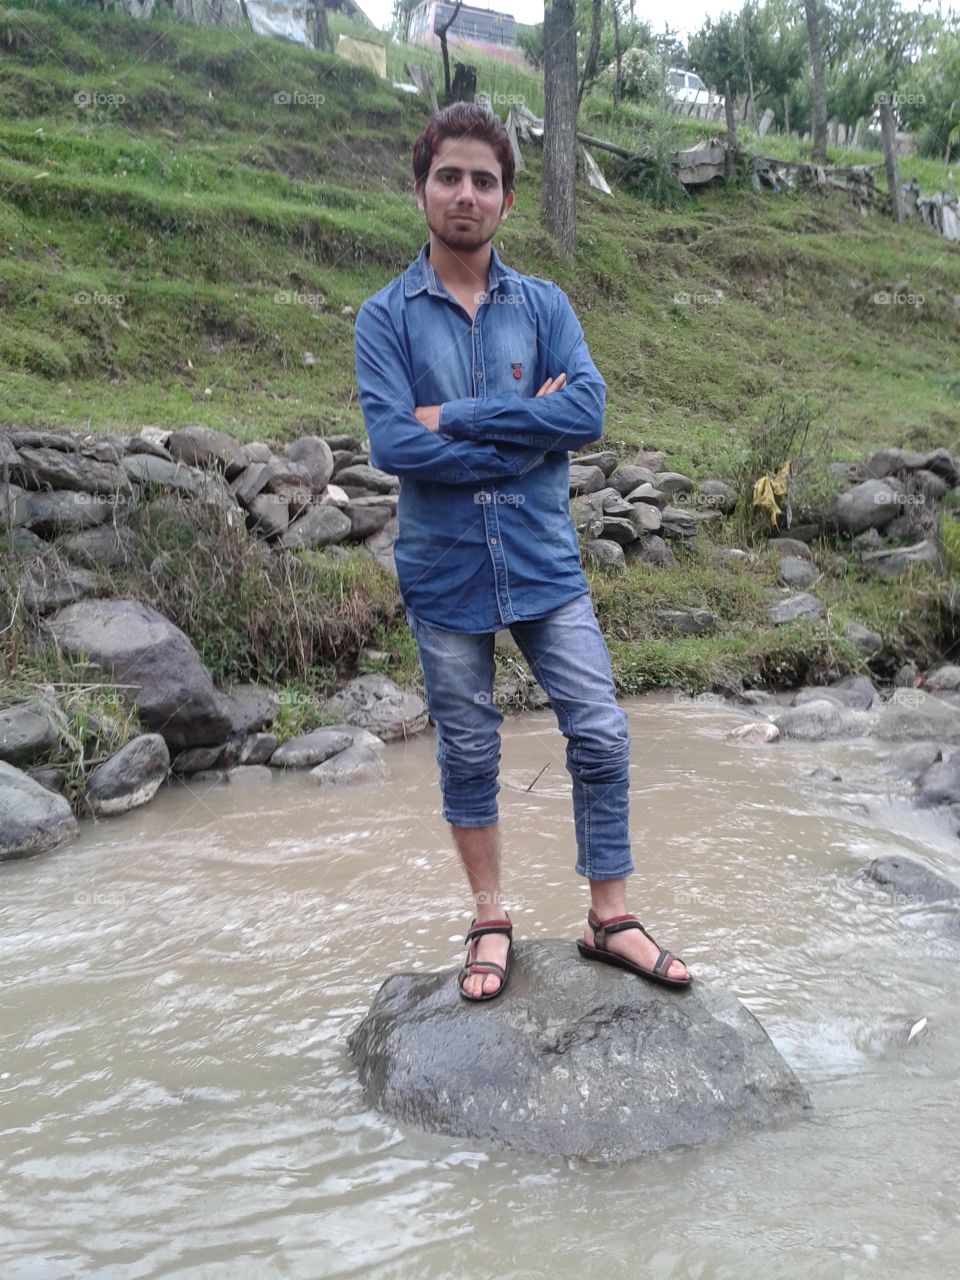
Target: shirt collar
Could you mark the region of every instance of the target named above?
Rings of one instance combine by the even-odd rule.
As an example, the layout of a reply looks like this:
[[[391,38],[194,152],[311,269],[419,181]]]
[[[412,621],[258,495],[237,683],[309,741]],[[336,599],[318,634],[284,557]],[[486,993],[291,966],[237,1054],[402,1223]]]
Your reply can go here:
[[[404,293],[406,298],[410,298],[426,290],[430,294],[436,297],[447,296],[430,262],[428,254],[429,240],[423,246],[418,256],[404,273]],[[494,246],[491,244],[491,258],[487,283],[487,292],[491,293],[504,281],[520,282],[520,275],[502,262]]]

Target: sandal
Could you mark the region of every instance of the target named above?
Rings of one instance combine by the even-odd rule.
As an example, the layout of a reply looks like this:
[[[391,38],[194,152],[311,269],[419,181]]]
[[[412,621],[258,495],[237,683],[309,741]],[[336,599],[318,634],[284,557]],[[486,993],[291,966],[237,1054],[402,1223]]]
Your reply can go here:
[[[588,915],[588,924],[594,933],[595,946],[590,947],[581,939],[577,939],[577,946],[584,957],[623,968],[634,973],[671,986],[686,987],[691,986],[692,974],[682,978],[672,978],[666,975],[671,963],[676,960],[684,963],[681,958],[662,948],[633,914],[626,914],[601,920],[592,908]],[[605,935],[636,927],[659,948],[659,956],[652,968],[645,968],[618,954],[609,952],[601,944]]]
[[[510,974],[512,943],[512,922],[505,920],[479,922],[474,918],[465,936],[465,944],[471,945],[467,961],[457,975],[461,998],[469,1002],[478,1003],[492,1000],[500,996],[505,988]],[[510,939],[505,968],[494,962],[476,960],[477,939],[486,934],[503,934]],[[467,994],[464,990],[464,983],[467,977],[477,974],[491,972],[501,978],[500,986],[496,990],[475,996]]]

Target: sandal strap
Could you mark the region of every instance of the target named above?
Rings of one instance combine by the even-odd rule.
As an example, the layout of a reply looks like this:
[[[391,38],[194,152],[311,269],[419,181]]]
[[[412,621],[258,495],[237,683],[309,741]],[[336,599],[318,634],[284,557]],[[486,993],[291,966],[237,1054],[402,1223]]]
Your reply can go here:
[[[465,936],[465,945],[472,940],[488,934],[498,934],[506,936],[512,940],[512,933],[513,925],[511,921],[506,920],[478,922],[474,919]]]
[[[596,944],[609,933],[614,933],[633,928],[638,928],[649,938],[650,936],[635,915],[627,914],[611,917],[602,921],[591,908],[588,918],[588,924],[593,930]]]
[[[506,980],[506,970],[497,963],[486,961],[487,962],[473,961],[464,966],[460,971],[458,975],[459,980],[477,973],[493,972],[496,976],[500,976],[502,980]]]

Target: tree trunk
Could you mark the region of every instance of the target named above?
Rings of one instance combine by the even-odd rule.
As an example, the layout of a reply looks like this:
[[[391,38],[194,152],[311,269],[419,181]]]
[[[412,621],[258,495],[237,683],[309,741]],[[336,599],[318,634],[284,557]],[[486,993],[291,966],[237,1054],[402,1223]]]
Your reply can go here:
[[[444,104],[451,102],[451,83],[449,57],[447,42],[447,33],[460,11],[463,0],[456,0],[453,13],[444,25],[435,28],[435,33],[440,41],[444,74]]]
[[[577,103],[579,107],[586,89],[596,80],[602,22],[603,0],[592,0],[589,43],[577,96]]]
[[[575,201],[577,86],[575,0],[546,0],[544,20],[544,152],[542,176],[541,217],[565,256],[573,257],[576,245],[576,222]]]
[[[893,212],[897,222],[902,223],[904,218],[903,203],[900,187],[899,169],[896,151],[896,126],[890,101],[883,101],[880,106],[880,118],[886,170],[889,191]]]
[[[731,181],[735,167],[735,156],[738,146],[735,112],[735,108],[730,81],[726,80],[724,84],[724,105],[727,131],[726,146],[726,180]]]
[[[313,0],[314,43],[316,48],[334,52],[334,46],[332,36],[330,32],[325,0]]]
[[[812,162],[822,164],[826,162],[827,133],[827,94],[820,28],[819,0],[804,0],[813,81]]]
[[[622,85],[622,62],[623,50],[621,44],[618,5],[618,0],[611,0],[611,5],[614,34],[615,56],[615,74],[613,90],[613,100],[615,105],[619,105],[621,99]]]
[[[789,95],[788,93],[784,93],[783,97],[784,109],[784,130],[785,136],[789,137],[790,133]]]

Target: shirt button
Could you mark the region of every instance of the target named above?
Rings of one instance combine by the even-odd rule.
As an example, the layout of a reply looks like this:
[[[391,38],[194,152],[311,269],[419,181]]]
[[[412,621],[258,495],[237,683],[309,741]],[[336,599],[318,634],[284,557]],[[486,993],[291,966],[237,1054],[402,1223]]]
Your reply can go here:
[[[496,545],[497,541],[496,537],[492,537],[491,539],[490,537],[490,544],[492,545]]]

